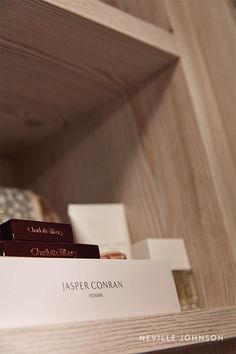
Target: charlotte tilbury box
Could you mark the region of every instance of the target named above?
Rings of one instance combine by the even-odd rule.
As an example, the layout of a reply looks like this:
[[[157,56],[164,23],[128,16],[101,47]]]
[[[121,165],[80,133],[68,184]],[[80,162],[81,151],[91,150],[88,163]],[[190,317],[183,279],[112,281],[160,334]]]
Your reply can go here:
[[[21,240],[44,241],[67,242],[73,242],[73,235],[71,225],[69,224],[47,222],[33,221],[27,220],[11,219],[6,222],[0,225],[0,240]]]
[[[168,313],[179,311],[179,305],[175,287],[168,263],[163,261],[131,260],[63,259],[42,259],[2,257],[0,261],[0,282],[1,286],[0,317],[0,328],[8,328],[82,321],[107,319]]]
[[[30,257],[63,258],[100,258],[99,250],[97,245],[78,244],[68,243],[49,242],[25,241],[14,241],[0,241],[0,256]]]
[[[99,245],[101,258],[114,259],[124,259],[131,258],[130,243],[130,239],[125,214],[124,206],[121,204],[70,204],[68,207],[68,213],[77,242],[94,243]]]
[[[186,310],[195,309],[199,307],[197,293],[193,274],[188,257],[185,245],[183,239],[147,239],[132,245],[132,255],[134,259],[141,259],[164,260],[168,260],[174,279],[179,299],[181,308],[181,310]]]

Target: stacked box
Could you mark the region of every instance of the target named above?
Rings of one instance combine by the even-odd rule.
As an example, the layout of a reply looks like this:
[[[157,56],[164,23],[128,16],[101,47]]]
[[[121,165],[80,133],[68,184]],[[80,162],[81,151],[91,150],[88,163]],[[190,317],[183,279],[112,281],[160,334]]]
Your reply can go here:
[[[26,220],[12,219],[0,225],[0,256],[34,257],[65,258],[100,258],[98,245],[74,243],[74,241],[71,225],[69,224],[36,221]]]

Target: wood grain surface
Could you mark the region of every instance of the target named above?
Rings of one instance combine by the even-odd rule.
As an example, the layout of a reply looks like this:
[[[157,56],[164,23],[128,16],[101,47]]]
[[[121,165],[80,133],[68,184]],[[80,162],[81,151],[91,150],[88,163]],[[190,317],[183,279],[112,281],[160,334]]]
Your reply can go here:
[[[181,347],[183,353],[184,346],[191,346],[202,343],[195,353],[206,353],[204,347],[210,342],[205,339],[193,338],[190,336],[208,335],[223,336],[224,340],[236,337],[236,307],[225,309],[202,310],[159,316],[152,316],[101,321],[81,322],[71,324],[8,330],[0,330],[0,352],[6,354],[77,354],[82,353],[95,354],[104,353],[121,354],[141,353],[169,348],[176,348]],[[155,340],[140,340],[140,336],[154,336]]]
[[[113,97],[127,90],[158,71],[174,60],[176,51],[173,35],[164,30],[133,17],[95,0],[66,1],[60,0],[37,0],[33,1],[3,0],[1,4],[1,54],[0,58],[1,100],[1,126],[0,149],[2,154],[17,150],[32,144],[39,143],[43,139],[51,136],[53,132],[62,129],[67,120],[77,120],[86,113],[93,111]],[[8,134],[2,132],[7,130]]]
[[[227,2],[219,0],[215,1],[183,1],[169,1],[169,11],[181,56],[186,79],[202,140],[208,161],[209,167],[217,198],[217,202],[221,210],[221,216],[227,232],[221,236],[226,237],[233,252],[235,263],[236,261],[236,147],[235,143],[236,137],[236,123],[235,119],[236,105],[236,73],[235,69],[236,57],[236,34],[235,25]]]
[[[216,342],[208,344],[200,345],[196,345],[184,348],[178,348],[173,350],[169,349],[170,350],[165,350],[161,353],[166,354],[234,354],[236,351],[236,339],[231,339],[233,340],[228,340],[221,342]],[[158,351],[157,351],[156,351],[151,354],[158,353]]]
[[[50,141],[26,154],[17,157],[14,173],[20,186],[30,188],[42,195],[46,195],[59,213],[63,220],[67,220],[67,203],[104,203],[121,202],[125,204],[132,242],[148,238],[164,237],[171,238],[181,238],[185,240],[197,283],[201,306],[211,307],[232,305],[236,303],[236,271],[233,251],[218,201],[205,149],[181,67],[180,65],[170,67],[140,89],[122,100],[116,102],[87,119],[67,127],[63,133],[57,135]],[[30,173],[26,173],[28,166],[30,166]]]
[[[171,31],[171,26],[166,6],[165,0],[100,0],[106,3],[132,15],[154,24],[160,27]]]
[[[6,64],[6,97],[3,119],[16,128],[16,136],[7,133],[3,138],[20,151],[12,156],[12,163],[7,162],[4,183],[9,176],[13,176],[18,187],[29,188],[46,196],[57,210],[64,221],[68,221],[66,210],[68,203],[98,203],[121,202],[125,204],[132,242],[148,238],[165,237],[184,238],[196,281],[201,307],[207,308],[236,305],[236,231],[235,102],[235,63],[236,55],[235,28],[227,1],[215,0],[200,1],[188,0],[164,1],[168,20],[174,36],[149,24],[114,8],[93,0],[75,0],[21,1],[24,11],[18,11],[19,1],[5,0],[2,4],[15,4],[5,43],[17,35]],[[133,336],[142,328],[148,328],[154,323],[149,319],[139,322],[111,322],[94,327],[94,323],[58,328],[19,330],[2,333],[1,345],[10,353],[16,348],[14,338],[22,349],[19,353],[26,354],[30,347],[45,353],[76,353],[91,342],[91,353],[98,349],[104,352],[130,353],[158,349],[151,344],[143,349]],[[172,322],[174,317],[160,318],[160,329],[166,322],[176,330],[213,329],[235,331],[235,309],[186,314],[180,314],[182,322]],[[181,350],[181,353],[235,354],[235,340],[227,343]],[[83,65],[78,83],[77,53],[77,33],[80,28],[89,44],[83,42]],[[140,11],[144,2],[134,8],[121,0],[114,0],[113,5],[142,19]],[[177,46],[181,61],[165,67],[169,49],[172,60]],[[109,55],[106,59],[99,49],[94,60],[94,50],[101,41]],[[37,136],[50,138],[33,148],[27,148],[28,143],[37,142]],[[19,39],[22,35],[28,42],[23,54]],[[43,75],[45,71],[53,84],[46,87]],[[23,118],[30,122],[31,127],[19,128]],[[29,72],[28,81],[21,77],[15,74]],[[160,50],[164,58],[165,65],[159,65]],[[56,32],[50,32],[52,19],[56,26]],[[31,21],[26,26],[25,14],[30,14]],[[32,37],[29,31],[35,31],[35,23],[37,36]],[[69,38],[68,43],[62,48],[60,44]],[[88,74],[86,67],[97,69]],[[35,60],[34,66],[23,64]],[[121,55],[118,62],[112,54]],[[61,132],[54,133],[57,124]],[[60,7],[55,12],[55,3]],[[65,63],[70,62],[70,69]],[[35,347],[40,342],[43,346]]]
[[[10,159],[4,158],[0,158],[0,185],[3,186],[9,186],[7,187],[15,186],[16,183],[14,179],[13,172],[12,160]]]

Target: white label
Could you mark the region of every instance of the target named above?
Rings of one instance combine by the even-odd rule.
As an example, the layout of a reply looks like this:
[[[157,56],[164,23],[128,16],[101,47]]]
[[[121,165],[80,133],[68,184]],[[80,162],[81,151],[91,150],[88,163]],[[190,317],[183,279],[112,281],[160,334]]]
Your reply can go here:
[[[140,260],[111,260],[77,259],[39,259],[8,257],[0,257],[0,278],[1,290],[0,313],[0,328],[7,328],[61,323],[92,320],[117,318],[167,313],[179,311],[179,304],[173,279],[168,263],[160,261]]]

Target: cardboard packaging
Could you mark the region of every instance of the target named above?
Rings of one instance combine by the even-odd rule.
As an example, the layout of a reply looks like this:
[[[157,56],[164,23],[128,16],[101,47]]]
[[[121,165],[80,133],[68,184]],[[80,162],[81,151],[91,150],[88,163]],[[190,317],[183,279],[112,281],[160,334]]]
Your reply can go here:
[[[99,245],[101,258],[116,259],[125,259],[131,258],[130,243],[130,239],[125,214],[124,206],[121,204],[70,204],[68,207],[68,212],[74,233],[75,238],[77,242],[94,243]]]
[[[61,259],[22,258],[8,257],[0,257],[0,282],[1,286],[0,317],[0,328],[14,328],[62,323],[68,323],[82,321],[123,318],[136,316],[153,315],[175,312],[179,312],[179,305],[173,278],[168,263],[163,261],[131,260]]]
[[[0,241],[0,256],[30,257],[63,258],[100,258],[99,249],[97,245],[93,245],[66,243],[50,242],[28,241],[14,241]]]
[[[69,224],[46,222],[26,220],[15,219],[11,219],[6,222],[0,225],[0,240],[22,240],[58,242],[73,242],[73,235],[71,225]]]
[[[181,310],[189,310],[198,308],[199,306],[197,291],[193,274],[183,239],[147,239],[132,245],[132,254],[133,258],[138,259],[164,260],[168,261],[173,275],[179,299],[181,308]]]

